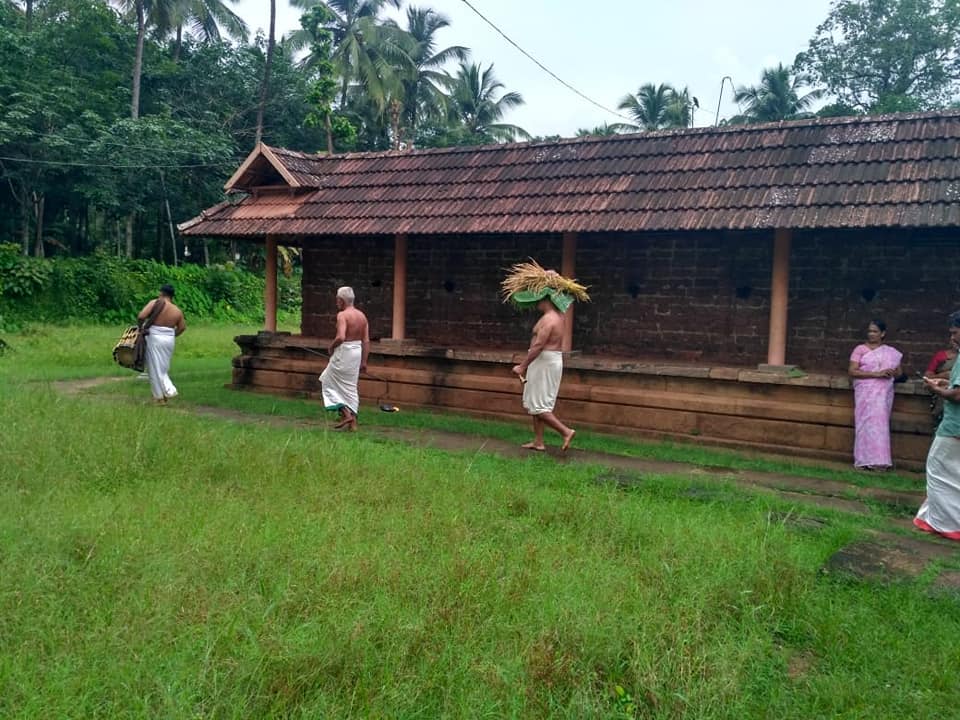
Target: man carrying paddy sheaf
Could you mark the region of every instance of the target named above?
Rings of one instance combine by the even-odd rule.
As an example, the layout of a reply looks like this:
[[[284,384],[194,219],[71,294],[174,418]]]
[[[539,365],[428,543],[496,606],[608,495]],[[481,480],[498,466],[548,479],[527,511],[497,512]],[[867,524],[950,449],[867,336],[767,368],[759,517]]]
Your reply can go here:
[[[532,417],[535,438],[521,447],[537,451],[545,451],[544,427],[548,426],[562,437],[561,449],[567,451],[577,431],[566,426],[554,413],[563,371],[562,345],[565,325],[564,314],[576,299],[590,300],[585,287],[531,261],[514,266],[502,285],[504,299],[522,308],[535,307],[542,313],[534,327],[531,343],[525,359],[511,370],[523,381],[523,406]]]
[[[360,373],[366,370],[370,342],[368,322],[364,313],[354,307],[355,295],[352,288],[344,286],[338,289],[336,299],[338,311],[336,323],[336,336],[329,348],[329,362],[320,377],[324,405],[327,410],[338,410],[341,419],[334,427],[338,430],[356,431],[357,425],[357,416],[359,409],[358,381]]]

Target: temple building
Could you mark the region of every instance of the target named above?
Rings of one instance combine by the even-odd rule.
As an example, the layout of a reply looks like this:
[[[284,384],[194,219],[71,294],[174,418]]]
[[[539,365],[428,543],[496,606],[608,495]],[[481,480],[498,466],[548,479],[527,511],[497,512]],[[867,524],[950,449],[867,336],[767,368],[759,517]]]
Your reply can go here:
[[[241,338],[232,376],[235,387],[296,394],[318,394],[319,358],[301,348],[323,348],[333,332],[337,286],[352,285],[375,340],[370,363],[378,379],[360,382],[364,398],[494,416],[521,416],[519,384],[508,370],[526,348],[533,319],[502,303],[497,292],[506,268],[531,257],[589,286],[593,303],[577,305],[568,318],[566,372],[557,410],[571,422],[610,431],[848,460],[853,437],[848,358],[872,317],[884,318],[889,328],[887,341],[905,353],[904,366],[914,375],[946,341],[946,316],[960,305],[960,111],[809,120],[464,148],[316,156],[259,144],[225,185],[230,199],[180,226],[186,236],[233,239],[264,244],[267,252],[266,332]],[[922,464],[932,431],[927,393],[913,380],[898,385],[892,423],[895,458],[902,467]],[[303,299],[301,335],[276,334],[276,245],[302,247]]]

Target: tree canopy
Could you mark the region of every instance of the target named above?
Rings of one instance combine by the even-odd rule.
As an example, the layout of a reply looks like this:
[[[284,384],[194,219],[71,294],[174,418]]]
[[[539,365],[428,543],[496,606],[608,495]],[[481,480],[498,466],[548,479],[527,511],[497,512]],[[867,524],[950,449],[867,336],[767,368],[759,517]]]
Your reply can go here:
[[[834,0],[828,17],[818,28],[807,49],[796,58],[796,66],[802,72],[806,72],[843,106],[862,112],[883,112],[940,108],[955,100],[960,90],[960,0]]]
[[[334,152],[437,145],[489,143],[527,135],[504,119],[523,99],[493,76],[492,66],[469,63],[469,49],[441,43],[448,20],[430,8],[407,8],[404,28],[384,15],[386,7],[400,7],[400,0],[290,0],[304,11],[302,30],[285,38],[253,36],[234,8],[235,0],[0,0],[0,242],[14,240],[30,254],[107,252],[175,261],[176,239],[170,237],[171,224],[221,200],[223,183],[260,137],[267,143],[309,152]]]
[[[494,72],[494,62],[472,58],[469,48],[443,41],[451,20],[430,7],[409,5],[400,0],[269,0],[273,19],[278,1],[302,10],[301,29],[276,38],[272,19],[268,35],[251,35],[233,0],[0,0],[0,243],[15,241],[23,252],[38,255],[104,252],[175,261],[179,239],[171,236],[171,225],[223,199],[223,182],[258,141],[308,152],[394,151],[532,139],[527,131],[510,122],[510,114],[525,101]],[[960,0],[834,0],[828,15],[796,62],[763,69],[756,85],[735,88],[741,112],[727,123],[770,122],[806,117],[939,108],[956,104],[960,91]],[[619,118],[578,130],[577,135],[602,135],[692,127],[704,111],[686,85],[642,81],[619,100]]]

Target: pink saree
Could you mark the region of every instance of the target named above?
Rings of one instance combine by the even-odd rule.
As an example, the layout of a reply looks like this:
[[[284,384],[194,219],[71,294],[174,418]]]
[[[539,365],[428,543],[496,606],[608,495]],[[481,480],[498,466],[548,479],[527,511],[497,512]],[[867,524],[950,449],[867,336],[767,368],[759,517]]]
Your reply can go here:
[[[894,397],[893,378],[860,378],[853,381],[855,417],[854,464],[857,467],[892,467],[890,436],[890,419]],[[872,350],[865,343],[856,347],[850,357],[850,362],[857,362],[860,370],[870,372],[898,368],[903,355],[894,348],[884,345]]]

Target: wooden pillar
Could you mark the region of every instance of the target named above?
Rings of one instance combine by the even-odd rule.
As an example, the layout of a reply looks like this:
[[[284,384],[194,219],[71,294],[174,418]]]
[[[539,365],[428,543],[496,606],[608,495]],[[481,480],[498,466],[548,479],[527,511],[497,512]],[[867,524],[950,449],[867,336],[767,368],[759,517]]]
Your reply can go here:
[[[563,234],[561,269],[561,275],[574,280],[575,274],[575,259],[577,239],[577,233],[568,232]],[[562,343],[562,350],[568,352],[572,350],[573,346],[574,312],[573,303],[565,314],[565,322]]]
[[[403,234],[396,234],[395,240],[392,313],[392,328],[391,339],[396,340],[405,340],[405,334],[407,267],[407,236]]]
[[[265,330],[269,332],[276,332],[277,326],[277,237],[273,235],[266,235],[265,285],[264,296],[265,318]]]
[[[772,366],[785,366],[787,333],[791,233],[789,229],[779,228],[775,230],[771,282],[770,320],[769,327],[767,365]]]

